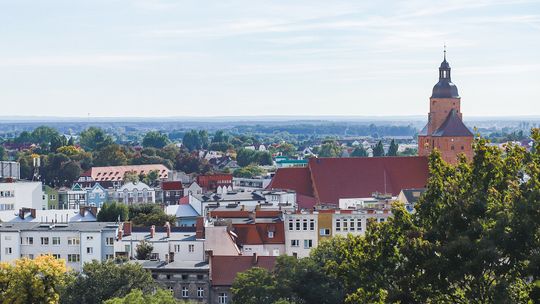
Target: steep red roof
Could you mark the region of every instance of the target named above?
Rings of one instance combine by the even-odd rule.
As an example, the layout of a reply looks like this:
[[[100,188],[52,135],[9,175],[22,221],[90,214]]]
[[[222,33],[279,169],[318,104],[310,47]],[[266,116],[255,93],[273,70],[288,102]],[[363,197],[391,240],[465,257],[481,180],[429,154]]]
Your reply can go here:
[[[242,245],[252,245],[275,244],[285,244],[285,235],[284,226],[283,222],[280,221],[275,223],[266,223],[244,224],[233,224],[234,229],[234,233],[238,236],[238,242]],[[273,236],[271,239],[269,236],[269,231],[273,232]]]
[[[124,176],[126,172],[133,172],[138,175],[143,174],[147,174],[152,171],[158,171],[159,177],[160,179],[164,179],[168,177],[169,169],[161,164],[147,164],[145,165],[133,165],[119,166],[97,167],[92,167],[89,171],[85,172],[82,176],[91,176],[94,181],[123,181]]]
[[[313,158],[308,162],[313,181],[315,196],[319,203],[338,203],[340,198],[351,198],[370,197],[374,192],[389,193],[393,195],[398,195],[401,189],[425,187],[428,177],[428,163],[426,157],[367,157],[363,158]]]
[[[308,167],[293,167],[289,168],[281,168],[276,171],[275,175],[270,183],[267,187],[267,189],[277,189],[294,190],[298,194],[300,194],[313,197],[313,191],[311,181],[310,171]]]
[[[253,267],[259,267],[271,270],[274,268],[276,257],[272,256],[212,256],[210,259],[210,276],[212,286],[231,286],[238,273],[243,272]]]
[[[362,158],[311,158],[306,168],[283,168],[278,169],[268,189],[289,189],[297,192],[297,201],[300,208],[306,209],[311,208],[317,203],[330,203],[337,204],[340,198],[353,198],[370,197],[374,192],[389,193],[397,196],[402,189],[415,188],[422,188],[426,186],[428,175],[428,163],[426,157],[366,157]]]

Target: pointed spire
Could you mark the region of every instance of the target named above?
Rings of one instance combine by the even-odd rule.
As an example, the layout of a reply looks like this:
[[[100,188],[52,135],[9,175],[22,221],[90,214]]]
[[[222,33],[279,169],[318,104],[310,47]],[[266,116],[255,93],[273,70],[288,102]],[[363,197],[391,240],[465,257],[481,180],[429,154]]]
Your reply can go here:
[[[446,51],[447,53],[446,47],[447,47],[445,43],[444,45],[444,61],[446,61]]]

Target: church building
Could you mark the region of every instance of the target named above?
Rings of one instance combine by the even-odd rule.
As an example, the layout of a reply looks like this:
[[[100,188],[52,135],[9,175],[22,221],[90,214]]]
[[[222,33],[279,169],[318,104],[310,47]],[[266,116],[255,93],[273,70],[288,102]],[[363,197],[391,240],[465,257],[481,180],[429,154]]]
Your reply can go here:
[[[455,164],[457,161],[458,154],[463,154],[471,161],[473,156],[472,145],[474,136],[470,130],[463,124],[460,108],[461,99],[456,86],[451,80],[451,69],[449,64],[446,59],[446,49],[444,52],[444,59],[439,68],[439,82],[434,86],[430,102],[430,111],[428,115],[428,123],[418,135],[418,152],[419,156],[428,156],[434,148],[440,151],[444,160],[449,163]]]

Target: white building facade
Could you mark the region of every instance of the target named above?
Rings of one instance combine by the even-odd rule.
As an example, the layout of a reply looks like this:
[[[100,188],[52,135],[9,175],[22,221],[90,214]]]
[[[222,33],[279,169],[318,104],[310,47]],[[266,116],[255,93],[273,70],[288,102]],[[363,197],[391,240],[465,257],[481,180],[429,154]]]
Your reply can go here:
[[[0,211],[5,210],[17,210],[23,208],[43,209],[43,195],[42,184],[41,182],[19,181],[14,181],[12,182],[0,182]]]
[[[294,256],[301,258],[309,256],[311,249],[318,246],[318,214],[315,212],[311,213],[288,213],[284,214],[285,236],[285,252],[287,255]]]

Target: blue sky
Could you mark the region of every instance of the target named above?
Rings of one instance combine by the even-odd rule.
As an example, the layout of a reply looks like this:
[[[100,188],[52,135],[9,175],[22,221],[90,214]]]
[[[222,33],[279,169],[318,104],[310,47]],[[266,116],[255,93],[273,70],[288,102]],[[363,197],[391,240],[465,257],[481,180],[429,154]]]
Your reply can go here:
[[[464,116],[540,115],[540,1],[514,0],[443,1],[421,0],[395,1],[283,0],[271,1],[237,0],[226,1],[108,0],[49,0],[45,1],[0,0],[0,85],[1,115],[81,116],[183,116],[290,115],[425,115],[428,111],[428,99],[436,80],[444,43],[448,45],[448,59],[453,69],[453,80],[459,88]]]

